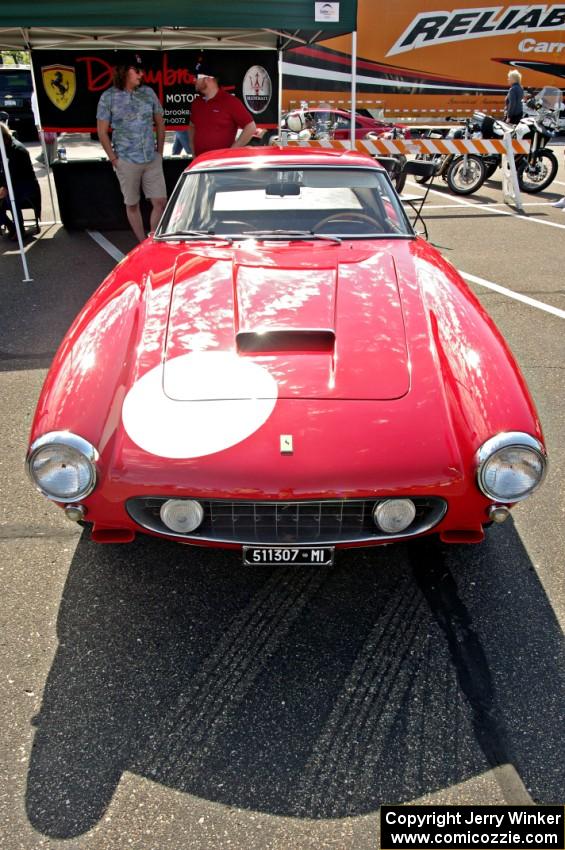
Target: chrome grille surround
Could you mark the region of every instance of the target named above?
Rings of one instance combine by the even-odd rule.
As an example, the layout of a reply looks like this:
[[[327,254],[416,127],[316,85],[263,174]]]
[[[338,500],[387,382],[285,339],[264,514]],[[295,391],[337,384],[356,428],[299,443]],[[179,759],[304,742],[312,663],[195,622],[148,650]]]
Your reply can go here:
[[[410,497],[416,506],[416,516],[411,525],[400,534],[392,535],[383,532],[374,524],[373,511],[376,504],[386,498],[339,500],[296,501],[257,501],[198,499],[204,510],[204,519],[199,528],[189,534],[176,533],[167,528],[160,518],[159,511],[162,504],[169,497],[136,497],[128,500],[125,505],[129,516],[143,528],[162,535],[195,542],[235,543],[245,545],[325,545],[393,540],[408,538],[429,530],[439,523],[447,511],[447,501],[434,497]]]

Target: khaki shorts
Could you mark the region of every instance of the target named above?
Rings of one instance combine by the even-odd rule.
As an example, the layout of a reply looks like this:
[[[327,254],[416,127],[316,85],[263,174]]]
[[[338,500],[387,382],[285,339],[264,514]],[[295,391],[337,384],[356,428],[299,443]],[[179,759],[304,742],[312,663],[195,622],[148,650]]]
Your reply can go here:
[[[116,163],[115,171],[119,181],[125,204],[129,206],[136,205],[140,199],[140,186],[146,198],[166,198],[166,188],[162,163],[162,156],[157,153],[151,162],[138,164],[119,158]]]

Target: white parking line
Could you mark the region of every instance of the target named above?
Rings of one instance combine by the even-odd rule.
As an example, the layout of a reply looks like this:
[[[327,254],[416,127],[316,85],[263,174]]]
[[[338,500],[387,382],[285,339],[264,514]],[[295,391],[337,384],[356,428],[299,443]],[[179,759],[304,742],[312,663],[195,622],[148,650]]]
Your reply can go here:
[[[473,202],[451,195],[450,200],[457,204],[472,208],[490,209],[493,215],[501,215],[513,217],[520,221],[554,227],[560,229],[565,229],[565,223],[561,224],[555,222],[547,221],[534,217],[521,215],[519,212],[509,210],[492,209],[494,205],[477,202]],[[434,194],[445,199],[445,193],[430,188],[430,194]]]
[[[565,311],[546,304],[521,293],[516,292],[471,274],[458,270],[462,277],[467,280],[495,291],[505,296],[524,303],[536,308],[565,319]]]
[[[125,256],[121,251],[100,233],[96,231],[86,230],[87,234],[101,247],[115,260],[118,262],[122,260]]]
[[[472,205],[481,208],[488,209],[500,207],[506,210],[508,206],[502,202],[500,203],[477,203]],[[453,209],[453,204],[444,204],[426,203],[425,208],[426,210],[445,209]],[[552,206],[552,202],[544,201],[540,201],[536,202],[529,202],[523,203],[523,207],[534,207],[532,206],[545,207]]]

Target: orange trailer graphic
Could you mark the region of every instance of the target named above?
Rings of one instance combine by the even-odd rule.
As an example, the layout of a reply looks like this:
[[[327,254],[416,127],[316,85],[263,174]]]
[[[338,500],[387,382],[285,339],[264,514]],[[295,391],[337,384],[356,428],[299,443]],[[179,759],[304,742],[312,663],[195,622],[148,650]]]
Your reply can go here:
[[[434,0],[399,0],[395,3],[358,0],[357,87],[358,107],[381,109],[390,117],[402,115],[418,117],[472,112],[479,108],[493,114],[502,113],[509,69],[513,66],[522,72],[524,89],[537,89],[549,85],[564,89],[565,83],[565,4],[524,4],[502,0],[493,6],[470,0],[439,3]],[[301,101],[331,101],[349,105],[350,87],[351,38],[346,36],[284,52],[284,105],[291,108]]]

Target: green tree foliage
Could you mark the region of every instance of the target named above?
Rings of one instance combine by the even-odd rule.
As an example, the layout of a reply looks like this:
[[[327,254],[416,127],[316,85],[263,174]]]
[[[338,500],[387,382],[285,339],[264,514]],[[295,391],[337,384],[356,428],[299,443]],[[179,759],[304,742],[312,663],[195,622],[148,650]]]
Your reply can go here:
[[[3,65],[22,64],[26,65],[30,64],[30,59],[28,51],[18,50],[5,50],[0,53]]]

